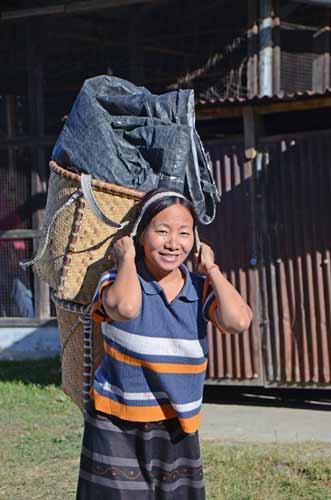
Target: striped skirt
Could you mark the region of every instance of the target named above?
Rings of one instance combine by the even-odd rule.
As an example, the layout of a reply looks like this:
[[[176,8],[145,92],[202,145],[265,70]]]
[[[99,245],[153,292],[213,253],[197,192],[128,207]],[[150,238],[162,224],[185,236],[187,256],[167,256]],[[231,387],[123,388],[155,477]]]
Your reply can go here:
[[[183,433],[177,419],[149,423],[129,422],[95,411],[92,406],[86,415],[81,457],[77,494],[76,500],[205,500],[205,494],[199,444],[198,433],[188,434]]]

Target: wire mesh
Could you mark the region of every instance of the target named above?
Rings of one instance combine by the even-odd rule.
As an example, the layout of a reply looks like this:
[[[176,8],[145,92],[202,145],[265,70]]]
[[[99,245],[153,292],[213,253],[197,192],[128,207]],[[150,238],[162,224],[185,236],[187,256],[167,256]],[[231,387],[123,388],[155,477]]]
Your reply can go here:
[[[26,167],[30,160],[30,150],[22,148],[18,149],[13,148],[5,151],[0,151],[0,231],[6,231],[16,229],[26,229],[31,228],[32,205],[31,200],[30,170]],[[18,238],[13,240],[4,239],[0,239],[0,317],[34,317],[34,312],[32,275],[30,271],[25,271],[19,266],[19,262],[28,259],[32,253],[32,241]]]
[[[213,53],[204,64],[181,77],[167,88],[194,88],[197,99],[208,101],[231,98],[245,98],[248,94],[247,82],[248,56],[248,35],[244,33],[230,41],[221,51]],[[313,89],[314,64],[318,53],[314,39],[317,29],[293,23],[289,28],[288,22],[280,26],[279,37],[273,34],[273,50],[280,49],[280,90],[285,94],[308,91]],[[261,33],[256,43],[255,54],[259,60],[262,40]],[[276,51],[274,53],[275,62],[274,66],[275,76],[278,71]],[[255,76],[258,80],[258,70]],[[259,88],[258,81],[255,89]]]
[[[281,51],[281,88],[285,93],[302,92],[312,89],[312,82],[314,53],[292,53]]]
[[[169,89],[182,88],[194,88],[196,97],[205,100],[233,97],[245,97],[247,94],[247,38],[245,33],[229,42],[222,50],[211,55],[207,60],[205,64],[182,77],[168,87]]]
[[[32,252],[32,242],[28,240],[0,240],[0,266],[1,270],[0,277],[0,317],[34,317],[33,283],[31,271],[25,271],[19,266],[19,262],[23,260],[27,260],[30,256]]]
[[[31,156],[29,148],[12,148],[8,150],[0,150],[0,190],[1,194],[0,201],[0,231],[12,229],[27,229],[32,227],[33,200],[31,198]]]

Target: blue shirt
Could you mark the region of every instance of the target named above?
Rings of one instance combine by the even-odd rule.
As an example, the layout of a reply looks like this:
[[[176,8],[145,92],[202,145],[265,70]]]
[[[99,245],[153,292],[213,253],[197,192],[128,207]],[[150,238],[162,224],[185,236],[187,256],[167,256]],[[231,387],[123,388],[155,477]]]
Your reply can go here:
[[[94,399],[96,409],[126,420],[139,421],[157,421],[177,416],[185,433],[193,432],[199,427],[204,379],[207,365],[208,344],[206,326],[209,319],[216,325],[215,317],[216,303],[214,293],[206,277],[202,274],[189,272],[185,265],[180,266],[185,275],[185,282],[181,291],[172,302],[168,301],[163,289],[148,271],[142,261],[138,266],[137,271],[142,290],[142,303],[140,312],[135,319],[128,321],[116,321],[108,317],[102,305],[102,291],[116,279],[116,272],[107,272],[102,275],[93,299],[92,318],[97,321],[103,321],[102,330],[104,339],[105,355],[100,366],[96,371],[91,395]]]

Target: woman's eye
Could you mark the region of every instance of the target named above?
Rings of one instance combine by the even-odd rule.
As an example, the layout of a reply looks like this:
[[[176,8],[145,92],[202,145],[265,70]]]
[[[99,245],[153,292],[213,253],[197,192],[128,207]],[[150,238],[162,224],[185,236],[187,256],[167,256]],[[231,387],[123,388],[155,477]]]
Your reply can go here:
[[[191,234],[187,232],[181,232],[180,234],[185,236],[189,236]]]
[[[160,234],[166,234],[166,231],[164,230],[158,230],[157,233]]]

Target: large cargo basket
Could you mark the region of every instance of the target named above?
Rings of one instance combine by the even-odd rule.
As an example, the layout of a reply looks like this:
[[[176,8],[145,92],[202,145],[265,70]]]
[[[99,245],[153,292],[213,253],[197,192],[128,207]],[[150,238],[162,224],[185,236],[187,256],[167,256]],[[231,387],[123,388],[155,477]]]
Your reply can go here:
[[[99,279],[102,273],[111,267],[110,252],[113,242],[119,237],[129,233],[136,206],[145,193],[99,181],[92,180],[87,176],[76,174],[63,168],[51,160],[50,165],[51,173],[50,177],[44,225],[37,254],[33,260],[22,265],[33,265],[33,270],[50,285],[53,291],[53,298],[56,307],[61,343],[62,388],[82,410],[87,403],[94,373],[99,364],[104,353],[101,325],[92,321],[89,314],[91,301]]]
[[[109,255],[111,247],[116,238],[129,233],[130,224],[126,225],[134,216],[135,207],[145,193],[96,180],[91,180],[92,195],[98,206],[109,220],[116,221],[113,227],[100,219],[91,208],[91,204],[83,194],[81,176],[65,169],[51,161],[50,166],[51,172],[49,184],[44,227],[40,240],[39,250],[33,262],[33,269],[42,278],[47,281],[58,299],[71,301],[80,304],[86,305],[90,303],[99,278],[102,273],[110,267]]]

